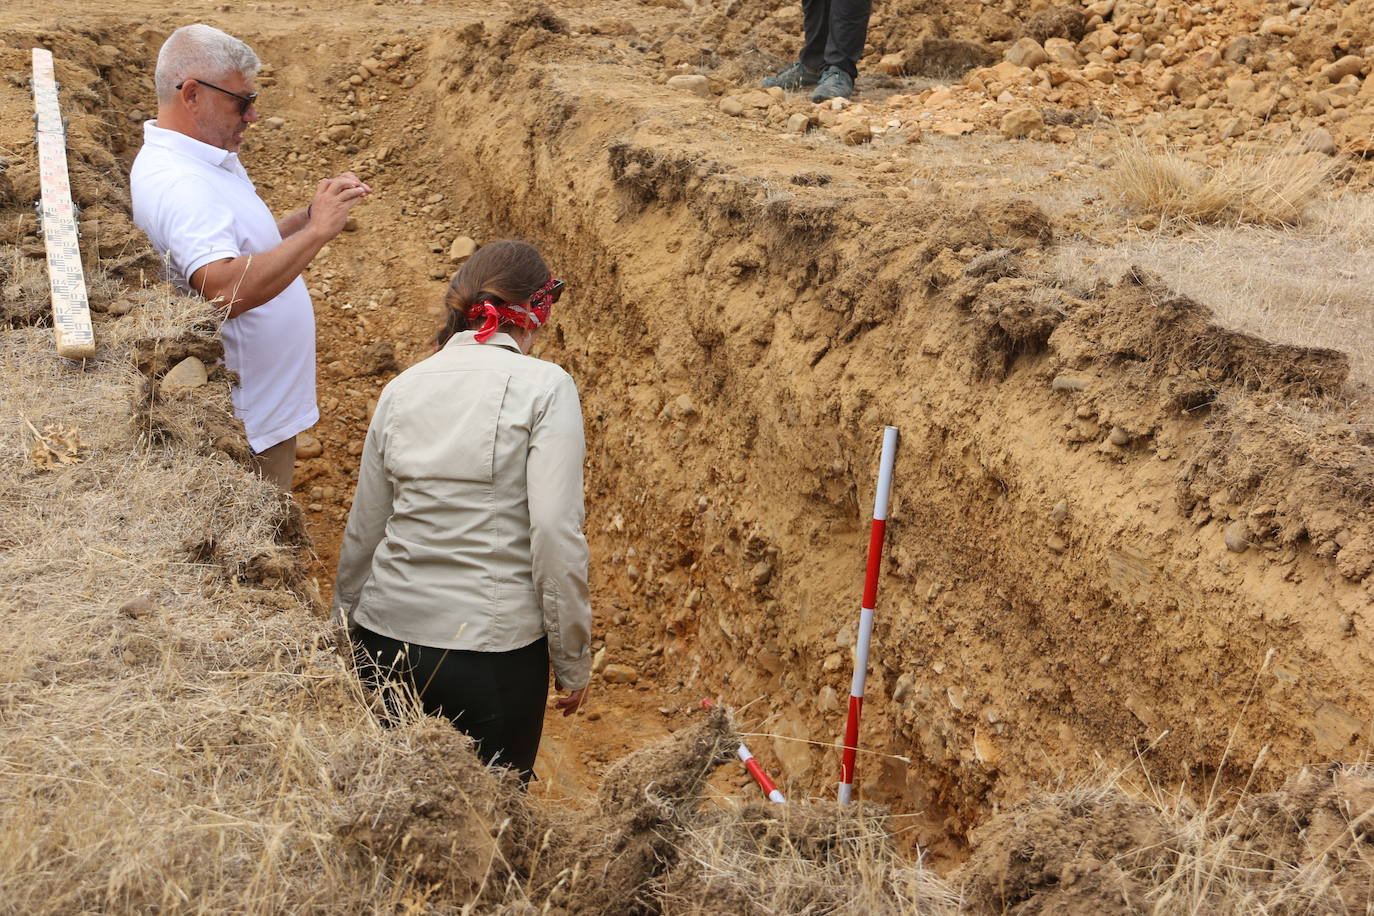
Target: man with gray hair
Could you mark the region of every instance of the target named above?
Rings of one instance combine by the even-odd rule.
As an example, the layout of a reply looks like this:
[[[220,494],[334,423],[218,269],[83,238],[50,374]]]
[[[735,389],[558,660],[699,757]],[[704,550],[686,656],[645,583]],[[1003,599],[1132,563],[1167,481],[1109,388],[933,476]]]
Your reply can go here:
[[[247,44],[212,26],[197,24],[179,28],[163,43],[156,65],[157,119],[144,124],[145,140],[131,171],[133,219],[166,258],[169,278],[180,289],[220,303],[227,311],[222,330],[226,365],[240,376],[232,397],[262,475],[289,493],[294,465],[296,436],[320,419],[315,399],[315,327],[312,303],[300,274],[326,243],[341,231],[351,208],[372,190],[350,172],[320,181],[309,205],[278,220],[273,217],[237,157],[245,129],[257,119],[255,81],[261,61]]]

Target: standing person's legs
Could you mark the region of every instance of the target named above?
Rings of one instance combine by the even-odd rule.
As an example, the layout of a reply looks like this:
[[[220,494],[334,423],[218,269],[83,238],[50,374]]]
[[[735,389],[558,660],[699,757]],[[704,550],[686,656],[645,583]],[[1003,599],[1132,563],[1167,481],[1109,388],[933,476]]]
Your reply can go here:
[[[830,40],[832,0],[802,0],[804,36],[804,41],[798,59],[807,70],[818,73],[824,70],[827,64],[827,48]]]
[[[294,466],[296,455],[296,437],[294,436],[253,455],[259,475],[265,479],[276,484],[283,491],[289,493],[292,489]]]
[[[492,748],[490,760],[513,768],[519,773],[523,783],[529,783],[541,739],[549,687],[549,665],[547,639],[541,638],[525,647],[501,653],[472,653],[483,657],[481,661],[486,670],[481,675],[484,693],[496,696],[501,708],[499,714],[487,731],[491,735],[482,746]]]
[[[823,53],[824,67],[834,67],[844,70],[852,79],[858,77],[857,63],[863,54],[872,6],[871,0],[831,0],[827,3],[829,22]]]
[[[449,650],[403,643],[355,626],[354,641],[365,650],[368,658],[360,660],[362,678],[373,687],[393,671],[413,687],[426,713],[448,717],[458,729],[474,739],[479,757],[485,762],[514,768],[526,784],[530,778],[540,742],[548,688],[549,665],[546,639],[542,638],[527,646],[504,652]],[[405,654],[405,665],[395,664],[398,650]],[[388,701],[388,711],[395,712],[394,701]]]

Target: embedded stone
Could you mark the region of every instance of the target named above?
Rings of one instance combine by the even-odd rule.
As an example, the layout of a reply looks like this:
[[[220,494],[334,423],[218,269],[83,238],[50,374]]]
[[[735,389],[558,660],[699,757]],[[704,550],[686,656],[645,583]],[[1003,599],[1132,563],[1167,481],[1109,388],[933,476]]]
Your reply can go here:
[[[1226,527],[1224,535],[1224,543],[1228,550],[1237,553],[1243,553],[1251,546],[1247,530],[1244,522],[1237,520]]]
[[[638,679],[638,673],[636,669],[628,665],[618,664],[607,664],[601,671],[602,678],[609,683],[616,684],[634,684]]]
[[[459,261],[465,259],[475,253],[479,246],[473,239],[467,236],[459,236],[453,240],[449,248],[449,256],[452,261]]]
[[[689,93],[706,99],[711,94],[709,80],[705,76],[697,74],[681,74],[669,78],[666,84],[670,89]]]
[[[297,459],[312,459],[320,456],[323,451],[323,446],[319,439],[309,434],[302,434],[297,437],[296,454]]]
[[[203,362],[195,357],[187,357],[176,364],[165,374],[160,383],[161,390],[167,393],[178,392],[200,387],[206,384],[208,380],[207,370]]]

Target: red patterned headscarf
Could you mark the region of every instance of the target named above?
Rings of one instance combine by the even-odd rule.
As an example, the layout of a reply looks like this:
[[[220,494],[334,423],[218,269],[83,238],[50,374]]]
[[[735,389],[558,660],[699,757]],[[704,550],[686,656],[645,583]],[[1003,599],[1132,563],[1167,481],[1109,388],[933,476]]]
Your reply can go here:
[[[484,342],[491,337],[502,323],[511,323],[528,330],[539,328],[547,321],[553,304],[560,298],[564,285],[563,281],[550,277],[549,281],[532,295],[528,305],[508,303],[490,294],[482,293],[478,301],[469,309],[468,318],[469,322],[484,318],[483,324],[475,333],[475,341]]]

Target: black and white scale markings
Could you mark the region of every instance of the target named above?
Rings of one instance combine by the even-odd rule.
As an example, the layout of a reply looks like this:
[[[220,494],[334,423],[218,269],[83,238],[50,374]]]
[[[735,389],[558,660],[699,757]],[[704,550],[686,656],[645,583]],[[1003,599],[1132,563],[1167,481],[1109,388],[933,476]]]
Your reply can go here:
[[[66,157],[65,131],[59,106],[52,53],[35,47],[32,52],[36,131],[41,183],[40,212],[49,270],[57,351],[61,356],[74,359],[95,356],[95,346],[79,247],[76,211],[73,206]]]

